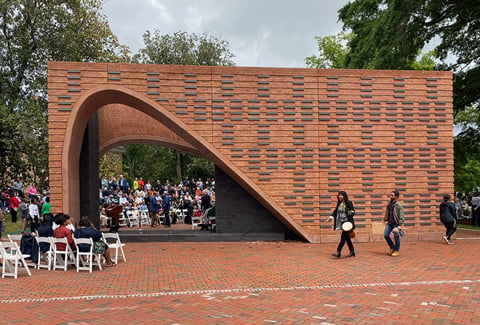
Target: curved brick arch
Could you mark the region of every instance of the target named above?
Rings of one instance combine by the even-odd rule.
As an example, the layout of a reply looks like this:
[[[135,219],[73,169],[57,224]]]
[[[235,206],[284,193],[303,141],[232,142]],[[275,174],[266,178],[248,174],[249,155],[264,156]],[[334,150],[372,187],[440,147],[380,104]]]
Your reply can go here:
[[[62,166],[63,188],[69,189],[63,197],[63,210],[73,215],[79,215],[80,203],[77,197],[70,194],[79,192],[80,183],[79,176],[79,162],[83,136],[86,126],[92,115],[102,107],[117,103],[129,106],[150,116],[173,132],[185,139],[184,143],[179,142],[175,144],[171,140],[163,139],[163,144],[167,142],[170,146],[189,150],[211,161],[228,175],[247,191],[260,203],[292,231],[304,239],[309,240],[308,236],[282,208],[263,191],[254,184],[238,169],[229,163],[218,150],[205,140],[196,132],[168,111],[163,109],[150,99],[139,95],[127,88],[119,86],[100,86],[88,92],[79,99],[68,120],[65,135]],[[126,135],[123,139],[112,139],[113,142],[100,149],[104,151],[109,146],[130,141],[134,142],[137,138]],[[152,137],[148,139],[142,141],[162,143],[162,140]]]

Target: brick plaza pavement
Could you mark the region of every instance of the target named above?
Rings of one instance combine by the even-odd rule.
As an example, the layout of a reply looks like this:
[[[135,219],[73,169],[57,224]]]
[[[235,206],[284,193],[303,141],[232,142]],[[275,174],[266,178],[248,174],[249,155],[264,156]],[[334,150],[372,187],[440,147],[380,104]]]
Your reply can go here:
[[[18,279],[8,278],[0,280],[0,307],[2,324],[158,324],[471,324],[480,323],[480,239],[478,232],[461,231],[454,245],[447,245],[443,242],[403,242],[400,257],[388,257],[386,243],[356,243],[357,257],[336,259],[330,256],[337,244],[310,244],[298,242],[202,243],[126,243],[127,263],[121,262],[117,267],[78,273],[72,267],[67,271],[32,270],[32,277],[22,273]]]

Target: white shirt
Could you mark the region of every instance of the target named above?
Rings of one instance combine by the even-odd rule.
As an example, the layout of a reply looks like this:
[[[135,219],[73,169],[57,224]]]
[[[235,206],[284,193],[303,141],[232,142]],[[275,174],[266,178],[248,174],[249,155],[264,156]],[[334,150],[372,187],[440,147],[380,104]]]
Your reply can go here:
[[[29,205],[29,214],[31,218],[38,217],[39,217],[38,205],[34,204],[35,203]]]

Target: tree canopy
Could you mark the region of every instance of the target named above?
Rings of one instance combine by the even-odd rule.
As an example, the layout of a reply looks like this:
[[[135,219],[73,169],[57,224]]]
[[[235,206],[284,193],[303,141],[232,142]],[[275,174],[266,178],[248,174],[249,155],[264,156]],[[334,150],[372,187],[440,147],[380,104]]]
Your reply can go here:
[[[476,0],[357,0],[349,2],[339,10],[339,19],[343,24],[344,32],[336,36],[316,37],[319,48],[320,55],[306,58],[307,65],[311,67],[336,67],[362,69],[424,69],[449,70],[454,72],[454,111],[455,123],[463,129],[454,139],[455,165],[455,188],[461,190],[472,190],[480,187],[480,148],[478,144],[480,139],[480,114],[479,110],[480,86],[480,2]]]
[[[128,47],[120,45],[117,39],[110,29],[107,20],[100,12],[101,0],[66,1],[56,0],[47,1],[35,0],[11,0],[0,2],[0,42],[2,46],[0,50],[0,119],[0,176],[2,180],[22,175],[27,179],[40,179],[48,173],[47,122],[47,61],[121,61],[129,55]]]
[[[470,106],[477,106],[480,96],[479,88],[480,76],[480,2],[476,0],[356,0],[349,3],[339,10],[339,19],[344,25],[344,29],[352,32],[353,36],[349,44],[350,50],[346,58],[346,68],[385,69],[410,69],[419,52],[426,47],[433,47],[436,55],[441,61],[437,68],[443,70],[451,70],[455,72],[454,88],[454,109],[455,113]]]
[[[232,60],[234,56],[230,51],[228,42],[208,34],[197,35],[180,31],[172,34],[162,34],[157,29],[152,32],[146,31],[143,36],[145,46],[133,57],[133,61],[145,64],[166,64],[223,66],[234,64]],[[179,181],[185,176],[197,178],[214,177],[214,167],[213,163],[202,158],[168,148],[158,147],[148,145],[132,144],[124,146],[126,151],[123,156],[126,169],[124,173],[130,177],[142,177],[146,180],[154,181],[159,180],[163,183],[166,179]]]

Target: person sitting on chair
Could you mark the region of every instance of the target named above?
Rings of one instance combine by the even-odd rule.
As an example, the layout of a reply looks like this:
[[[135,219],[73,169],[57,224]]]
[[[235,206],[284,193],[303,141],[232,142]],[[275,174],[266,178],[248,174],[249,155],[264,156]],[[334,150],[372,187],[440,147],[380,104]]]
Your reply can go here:
[[[106,261],[106,266],[108,267],[117,266],[113,262],[110,255],[110,251],[108,249],[108,244],[107,244],[101,240],[102,236],[101,232],[99,230],[95,229],[93,225],[87,217],[82,217],[78,224],[78,228],[75,230],[74,237],[77,238],[91,238],[93,241],[93,254],[102,254]],[[90,248],[89,248],[87,244],[79,244],[79,250],[83,252],[88,252]]]
[[[216,211],[214,203],[213,202],[213,206],[205,211],[202,217],[202,223],[198,225],[202,228],[199,230],[208,230],[210,226],[210,221],[211,217],[215,217],[216,215]]]
[[[53,222],[53,215],[50,213],[46,213],[43,217],[42,223],[41,224],[37,231],[39,237],[52,237],[54,236],[54,232],[52,228]],[[43,254],[49,250],[49,244],[41,241],[40,245],[40,249]]]
[[[54,230],[54,238],[66,238],[68,243],[73,250],[75,250],[74,240],[72,235],[73,231],[69,228],[71,224],[71,217],[66,214],[60,213],[55,216],[55,222],[57,226]],[[66,248],[64,243],[57,243],[56,245],[58,250],[65,250]]]

